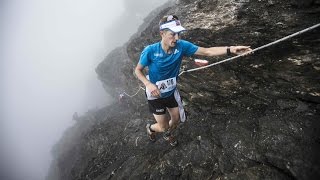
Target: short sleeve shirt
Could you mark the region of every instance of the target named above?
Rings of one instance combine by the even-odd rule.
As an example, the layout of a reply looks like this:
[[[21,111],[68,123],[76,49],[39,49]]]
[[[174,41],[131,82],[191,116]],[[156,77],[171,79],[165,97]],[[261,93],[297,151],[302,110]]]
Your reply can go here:
[[[168,80],[173,78],[177,79],[179,72],[183,56],[191,56],[198,50],[198,46],[194,45],[194,44],[184,40],[178,40],[175,47],[172,49],[172,53],[168,54],[163,50],[161,46],[161,41],[154,44],[149,45],[142,51],[139,62],[144,67],[148,66],[149,70],[149,80],[153,83],[158,85],[158,88],[162,88],[156,83],[164,80]],[[174,88],[167,92],[161,92],[161,99],[169,96],[175,91],[175,85]]]

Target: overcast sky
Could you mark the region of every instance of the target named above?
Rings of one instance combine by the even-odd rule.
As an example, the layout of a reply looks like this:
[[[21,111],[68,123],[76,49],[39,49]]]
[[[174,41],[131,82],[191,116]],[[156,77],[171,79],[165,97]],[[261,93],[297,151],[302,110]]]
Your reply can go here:
[[[10,170],[25,180],[40,180],[44,179],[51,160],[50,151],[53,144],[58,141],[65,129],[73,124],[72,114],[77,111],[80,115],[88,110],[106,105],[108,101],[108,96],[104,91],[94,71],[99,62],[103,60],[109,50],[124,43],[142,22],[144,16],[165,1],[153,0],[49,0],[8,0],[0,2],[1,19],[1,45],[1,70],[1,124],[0,177],[3,170]],[[109,31],[116,26],[124,21],[132,22],[118,31]],[[131,17],[127,14],[132,14],[131,19],[124,19],[120,17]],[[110,34],[106,32],[119,32],[116,34]],[[115,43],[115,38],[120,38]]]

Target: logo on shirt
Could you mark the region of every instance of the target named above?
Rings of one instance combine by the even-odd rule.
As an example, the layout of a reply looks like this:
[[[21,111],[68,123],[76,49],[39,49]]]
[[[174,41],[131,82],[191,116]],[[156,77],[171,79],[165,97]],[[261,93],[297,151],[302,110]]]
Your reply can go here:
[[[163,54],[161,53],[154,53],[154,56],[157,57],[163,57]]]
[[[175,49],[174,53],[172,54],[176,54],[180,52],[178,49]]]

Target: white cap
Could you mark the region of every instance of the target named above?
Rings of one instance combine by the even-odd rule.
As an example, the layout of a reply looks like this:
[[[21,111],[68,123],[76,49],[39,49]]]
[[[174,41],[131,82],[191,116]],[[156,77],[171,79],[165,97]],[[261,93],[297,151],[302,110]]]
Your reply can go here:
[[[165,29],[169,29],[174,32],[176,33],[187,30],[185,28],[181,26],[181,24],[179,20],[175,20],[173,16],[171,14],[170,16],[168,16],[167,20],[169,21],[161,25],[160,26],[160,31]]]

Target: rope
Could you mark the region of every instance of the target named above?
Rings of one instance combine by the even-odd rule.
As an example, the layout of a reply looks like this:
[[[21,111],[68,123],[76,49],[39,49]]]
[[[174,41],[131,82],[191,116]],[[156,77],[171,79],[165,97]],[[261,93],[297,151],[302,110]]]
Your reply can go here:
[[[278,43],[293,37],[308,31],[316,28],[320,26],[320,23],[317,24],[305,29],[290,35],[275,41],[262,46],[254,49],[252,51],[239,55],[226,59],[221,61],[204,66],[192,69],[186,70],[187,71],[182,71],[179,75],[179,76],[186,72],[191,72],[203,69],[220,64],[238,58],[262,49]]]
[[[140,86],[136,93],[132,95],[130,95],[125,92],[124,91],[121,95],[120,93],[120,98],[121,98],[125,95],[131,98],[137,95],[141,89],[144,90],[146,90],[144,88]]]
[[[196,71],[199,70],[211,67],[225,62],[233,60],[238,58],[265,48],[283,41],[291,38],[298,35],[316,28],[320,26],[320,23],[317,24],[310,27],[295,33],[282,38],[275,41],[259,47],[252,50],[252,51],[239,55],[229,58],[225,59],[221,61],[204,66],[192,69],[186,70],[185,72],[184,70],[177,76],[181,76],[183,73]],[[120,97],[122,97],[125,95],[131,98],[137,95],[141,89],[145,90],[144,88],[140,86],[136,93],[132,95],[126,94],[128,93],[124,92],[121,95],[120,93]]]

